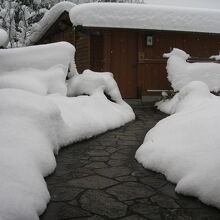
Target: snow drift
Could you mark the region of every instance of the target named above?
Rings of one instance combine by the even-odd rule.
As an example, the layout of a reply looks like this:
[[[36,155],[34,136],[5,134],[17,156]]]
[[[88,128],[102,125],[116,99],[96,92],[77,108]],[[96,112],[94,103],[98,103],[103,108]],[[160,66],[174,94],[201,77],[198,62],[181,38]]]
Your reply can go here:
[[[169,53],[163,54],[165,55],[163,56],[168,58],[166,70],[167,68],[168,78],[168,79],[171,83],[171,84],[175,91],[179,91],[181,89],[190,82],[195,81],[201,81],[205,83],[206,83],[209,88],[210,91],[217,92],[220,90],[220,64],[216,63],[209,63],[205,62],[201,63],[197,62],[198,63],[188,63],[187,60],[190,56],[190,55],[179,49],[175,48]]]
[[[70,56],[69,50],[73,52],[73,48],[68,44],[60,43],[56,44],[17,49],[10,49],[7,54],[0,50],[0,57],[4,57],[5,63],[0,59],[2,66],[0,72],[0,171],[1,178],[0,185],[0,220],[38,220],[45,209],[50,198],[44,178],[46,176],[54,171],[56,164],[54,153],[57,153],[61,147],[71,143],[97,135],[108,130],[121,126],[135,118],[134,114],[130,106],[125,103],[121,98],[119,90],[111,73],[95,73],[87,70],[85,74],[80,75],[76,74],[68,81],[64,83],[64,79],[67,73],[65,72],[68,68]],[[14,59],[16,54],[21,62],[11,67],[9,61]],[[82,95],[75,97],[68,97],[64,96],[63,91],[67,91],[68,84],[68,95],[89,93],[89,95]],[[59,65],[48,56],[50,52]],[[48,59],[48,63],[44,58],[43,50],[48,52],[45,55]],[[114,102],[110,101],[104,93],[104,91],[109,95]],[[66,55],[66,60],[63,56],[60,63],[60,55]],[[27,63],[24,62],[24,54],[27,59]],[[30,56],[25,53],[30,51]],[[105,80],[107,76],[109,82]],[[22,62],[25,64],[23,69]],[[63,51],[66,48],[67,53]],[[17,65],[18,71],[15,70]],[[36,63],[32,59],[36,59]]]
[[[171,100],[159,106],[161,109],[174,114],[162,120],[153,128],[147,133],[144,142],[137,151],[135,157],[145,167],[164,174],[170,181],[177,184],[176,188],[176,192],[197,197],[206,204],[220,208],[220,178],[218,174],[220,167],[220,138],[219,134],[220,124],[220,98],[211,94],[207,85],[201,82],[192,82],[187,85]]]

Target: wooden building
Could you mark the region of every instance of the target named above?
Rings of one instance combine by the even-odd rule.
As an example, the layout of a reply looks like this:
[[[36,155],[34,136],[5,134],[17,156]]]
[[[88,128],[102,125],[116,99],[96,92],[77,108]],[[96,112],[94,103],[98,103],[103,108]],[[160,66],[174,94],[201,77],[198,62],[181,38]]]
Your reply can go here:
[[[178,48],[182,49],[191,55],[195,61],[199,57],[205,60],[212,55],[219,54],[220,48],[220,31],[206,31],[202,32],[198,27],[195,31],[184,31],[180,28],[176,30],[166,30],[166,27],[162,30],[156,29],[148,29],[144,26],[143,28],[138,26],[136,28],[124,27],[115,27],[111,24],[97,27],[86,23],[79,24],[75,23],[73,28],[67,12],[63,12],[60,16],[40,39],[35,43],[40,44],[61,41],[67,41],[76,46],[76,64],[77,68],[80,73],[85,69],[90,69],[94,71],[108,71],[112,72],[119,86],[121,93],[124,98],[138,98],[149,95],[153,96],[161,92],[161,90],[170,90],[170,84],[167,79],[166,64],[167,59],[163,58],[163,54],[172,50],[172,48]],[[73,9],[77,14],[76,5]],[[72,21],[76,17],[70,16]],[[78,13],[84,13],[80,11]]]

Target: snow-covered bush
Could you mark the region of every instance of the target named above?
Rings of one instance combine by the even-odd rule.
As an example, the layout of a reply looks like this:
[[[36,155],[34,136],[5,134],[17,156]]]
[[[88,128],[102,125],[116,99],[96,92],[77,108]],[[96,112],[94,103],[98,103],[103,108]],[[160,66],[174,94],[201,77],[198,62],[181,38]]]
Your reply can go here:
[[[209,88],[210,91],[217,92],[220,90],[220,64],[216,63],[210,63],[206,62],[199,63],[201,62],[193,63],[188,63],[187,60],[190,56],[180,49],[175,48],[169,53],[163,54],[165,55],[163,56],[168,58],[167,65],[168,80],[170,81],[172,86],[175,91],[179,91],[179,90],[190,82],[193,81],[201,81],[205,83],[206,83]]]
[[[90,70],[86,70],[81,74],[77,75],[73,77],[69,80],[67,85],[68,91],[68,95],[71,96],[76,96],[84,94],[90,95],[94,93],[97,90],[101,90],[111,98],[111,100],[116,101],[114,102],[120,103],[122,102],[122,98],[118,87],[117,84],[113,78],[113,74],[108,72],[94,72]]]
[[[51,7],[51,5],[50,1],[32,0],[27,1],[23,0],[7,0],[3,1],[0,1],[0,27],[1,27],[7,30],[9,37],[9,43],[10,41],[9,47],[14,48],[12,47],[25,46],[26,42],[30,35],[30,31],[32,26],[34,23],[39,21],[47,10],[47,9]]]
[[[0,73],[7,72],[15,71],[32,68],[42,70],[46,70],[56,65],[61,64],[63,67],[63,71],[70,76],[78,74],[76,68],[74,58],[75,50],[74,46],[69,43],[65,42],[61,42],[55,43],[45,45],[33,46],[21,48],[10,49],[4,50],[0,50]]]
[[[218,174],[220,167],[220,137],[219,133],[220,127],[220,98],[211,94],[207,85],[201,82],[191,82],[181,89],[179,93],[171,100],[160,105],[160,109],[168,113],[174,114],[162,120],[153,128],[147,133],[144,142],[136,152],[136,158],[144,167],[164,174],[170,182],[177,183],[176,192],[197,197],[206,204],[220,208],[220,178]]]
[[[21,70],[6,72],[1,73],[0,76],[0,89],[5,88],[13,88],[20,89],[32,92],[37,94],[44,95],[56,93],[58,93],[65,96],[67,94],[66,79],[66,74],[63,69],[64,69],[62,65],[58,65],[48,69],[42,70],[30,68]]]

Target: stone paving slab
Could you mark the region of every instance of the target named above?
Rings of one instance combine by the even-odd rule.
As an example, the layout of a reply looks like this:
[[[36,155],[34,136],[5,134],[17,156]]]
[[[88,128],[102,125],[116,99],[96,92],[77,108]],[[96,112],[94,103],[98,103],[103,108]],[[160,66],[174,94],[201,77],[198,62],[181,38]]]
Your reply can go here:
[[[120,128],[98,136],[89,140],[74,144],[61,150],[57,159],[57,169],[53,174],[46,179],[51,196],[51,200],[45,213],[41,216],[41,220],[107,220],[111,219],[132,220],[220,220],[220,210],[205,205],[198,201],[197,199],[176,194],[174,190],[175,186],[166,180],[163,175],[145,169],[134,159],[134,155],[137,149],[142,143],[146,132],[150,129],[160,120],[167,116],[156,110],[151,103],[144,104],[140,102],[136,101],[132,106],[137,116],[136,120]]]

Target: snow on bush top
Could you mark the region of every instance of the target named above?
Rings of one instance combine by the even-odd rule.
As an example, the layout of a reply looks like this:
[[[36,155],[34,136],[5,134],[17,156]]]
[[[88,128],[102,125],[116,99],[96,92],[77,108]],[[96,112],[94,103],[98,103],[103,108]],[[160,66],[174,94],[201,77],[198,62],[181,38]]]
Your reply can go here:
[[[220,91],[220,64],[216,63],[210,63],[206,62],[200,63],[199,62],[195,63],[189,63],[186,61],[190,56],[180,49],[174,48],[172,52],[165,54],[164,53],[164,57],[168,57],[167,66],[166,68],[168,73],[168,78],[171,83],[171,84],[175,91],[179,91],[179,90],[190,82],[193,81],[201,81],[205,83],[209,87],[210,91],[212,91],[216,92]]]
[[[5,49],[0,50],[0,74],[4,72],[9,72],[24,69],[34,68],[35,69],[46,70],[61,63],[66,74],[69,69],[69,76],[77,75],[77,72],[74,60],[75,50],[74,46],[69,43],[65,42],[60,42],[58,43],[54,43],[45,45],[33,46],[21,48],[10,49],[4,50]]]
[[[0,29],[0,47],[4,47],[3,48],[7,47],[9,40],[8,35],[6,31],[2,29]]]
[[[123,28],[146,29],[168,30],[177,31],[207,32],[214,33],[220,33],[220,29],[218,28],[220,24],[220,10],[203,8],[198,8],[182,7],[161,5],[145,4],[130,4],[126,3],[122,4],[116,3],[90,3],[88,4],[84,4],[78,5],[71,9],[70,14],[70,18],[72,22],[75,26],[79,25],[91,27],[106,27]]]
[[[65,1],[63,2],[61,2],[55,5],[48,11],[46,13],[42,19],[37,23],[33,26],[32,33],[28,43],[28,45],[34,44],[36,42],[42,37],[51,26],[59,17],[62,13],[66,11],[69,12],[71,8],[75,6],[75,4],[71,2]]]

